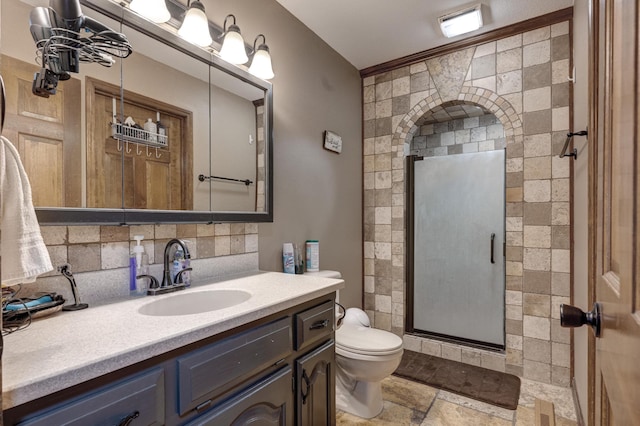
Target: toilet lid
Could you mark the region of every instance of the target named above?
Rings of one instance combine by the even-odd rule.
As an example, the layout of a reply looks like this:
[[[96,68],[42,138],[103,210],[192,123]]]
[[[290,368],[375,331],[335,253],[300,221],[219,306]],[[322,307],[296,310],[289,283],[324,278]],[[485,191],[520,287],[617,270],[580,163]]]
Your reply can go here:
[[[387,354],[395,352],[402,348],[403,342],[400,337],[390,332],[378,329],[348,324],[343,324],[336,332],[336,346],[345,350],[361,354]]]

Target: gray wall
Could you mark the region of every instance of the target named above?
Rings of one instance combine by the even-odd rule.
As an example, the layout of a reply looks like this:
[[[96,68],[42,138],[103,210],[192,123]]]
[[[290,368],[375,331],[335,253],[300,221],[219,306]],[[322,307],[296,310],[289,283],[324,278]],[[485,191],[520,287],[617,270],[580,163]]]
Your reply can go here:
[[[362,233],[361,229],[362,195],[361,79],[357,70],[291,15],[274,0],[222,0],[206,3],[207,13],[215,22],[221,23],[227,13],[233,13],[246,41],[251,43],[257,34],[263,33],[271,52],[276,77],[272,81],[274,88],[274,148],[275,212],[274,223],[259,225],[259,253],[261,270],[282,271],[281,251],[283,242],[296,242],[302,245],[306,239],[318,239],[320,243],[320,268],[341,271],[347,285],[340,295],[342,301],[351,306],[361,306],[362,292]],[[322,137],[324,130],[331,130],[342,136],[343,148],[340,155],[323,149]]]

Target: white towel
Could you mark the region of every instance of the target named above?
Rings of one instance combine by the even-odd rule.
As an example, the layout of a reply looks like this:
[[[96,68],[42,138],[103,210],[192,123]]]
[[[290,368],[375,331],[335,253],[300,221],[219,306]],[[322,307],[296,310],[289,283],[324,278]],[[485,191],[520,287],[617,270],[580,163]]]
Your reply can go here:
[[[0,140],[0,230],[1,278],[2,286],[33,282],[37,276],[53,269],[48,251],[41,235],[33,204],[30,184],[17,150],[9,140],[2,136]]]

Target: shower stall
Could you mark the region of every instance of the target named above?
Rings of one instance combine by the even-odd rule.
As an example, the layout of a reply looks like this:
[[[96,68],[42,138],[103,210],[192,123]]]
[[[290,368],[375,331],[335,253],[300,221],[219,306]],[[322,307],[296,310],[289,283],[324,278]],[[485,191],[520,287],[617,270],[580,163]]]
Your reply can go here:
[[[505,149],[491,151],[428,157],[407,156],[408,183],[407,230],[408,265],[407,270],[407,303],[406,328],[408,332],[490,348],[503,349],[505,342]]]

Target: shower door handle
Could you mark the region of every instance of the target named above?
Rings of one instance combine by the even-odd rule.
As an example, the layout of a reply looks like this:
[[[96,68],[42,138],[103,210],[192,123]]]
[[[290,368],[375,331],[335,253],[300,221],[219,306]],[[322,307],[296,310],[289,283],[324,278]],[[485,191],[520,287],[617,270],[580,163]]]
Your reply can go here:
[[[490,260],[492,264],[495,264],[494,255],[494,247],[495,237],[495,233],[493,233],[491,234],[490,255]]]

